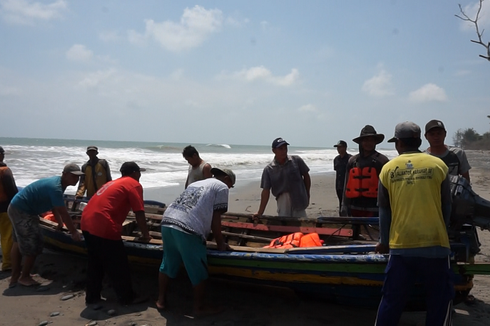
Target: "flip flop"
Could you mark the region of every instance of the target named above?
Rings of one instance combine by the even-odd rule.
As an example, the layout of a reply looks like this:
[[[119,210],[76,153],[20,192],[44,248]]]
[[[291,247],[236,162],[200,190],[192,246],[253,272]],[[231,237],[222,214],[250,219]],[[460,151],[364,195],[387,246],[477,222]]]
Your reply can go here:
[[[33,288],[41,286],[41,283],[34,281],[33,282],[33,283],[28,284],[24,284],[19,281],[18,280],[18,284],[24,287],[28,287]]]

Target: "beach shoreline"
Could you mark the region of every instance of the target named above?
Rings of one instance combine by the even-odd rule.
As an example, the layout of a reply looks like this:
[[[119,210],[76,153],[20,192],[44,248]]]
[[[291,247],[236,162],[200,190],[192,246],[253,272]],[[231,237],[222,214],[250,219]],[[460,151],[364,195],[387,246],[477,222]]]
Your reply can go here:
[[[9,290],[8,283],[10,277],[9,273],[0,273],[0,307],[0,319],[2,325],[38,325],[44,320],[56,325],[85,325],[92,321],[97,321],[97,325],[168,325],[176,326],[193,325],[311,325],[373,325],[376,315],[376,310],[345,306],[298,297],[295,293],[287,289],[271,287],[245,285],[240,283],[211,279],[208,285],[208,298],[226,309],[222,314],[199,319],[189,318],[193,291],[185,274],[173,282],[169,288],[168,309],[164,311],[158,311],[154,303],[157,295],[157,284],[158,270],[150,270],[132,267],[134,288],[149,295],[151,299],[146,303],[125,307],[116,305],[113,290],[108,288],[103,291],[103,296],[107,297],[107,301],[100,310],[94,310],[84,304],[85,259],[76,256],[46,251],[38,257],[34,271],[39,275],[35,278],[43,283],[44,291],[18,286]],[[475,276],[472,293],[476,299],[476,303],[470,306],[463,303],[455,306],[454,325],[468,325],[481,326],[490,324],[490,276]],[[334,173],[312,175],[311,202],[307,212],[310,217],[327,216],[337,216],[338,203],[334,187]],[[230,191],[229,212],[253,214],[257,209],[260,201],[260,181],[252,180]],[[488,186],[488,170],[476,164],[470,172],[474,191],[485,199],[490,199],[490,190]],[[476,256],[476,261],[490,262],[490,231],[479,231],[482,252]],[[424,312],[404,312],[400,325],[405,326],[424,326]],[[271,197],[266,210],[266,215],[275,215],[276,203]]]

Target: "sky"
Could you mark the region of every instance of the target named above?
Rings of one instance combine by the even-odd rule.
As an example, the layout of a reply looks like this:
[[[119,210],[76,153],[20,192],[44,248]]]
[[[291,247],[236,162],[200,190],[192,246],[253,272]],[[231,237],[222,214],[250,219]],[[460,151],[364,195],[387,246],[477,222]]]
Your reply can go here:
[[[457,18],[459,3],[470,17],[474,17],[478,1],[452,0],[383,0],[371,1],[297,0],[174,1],[74,0],[0,0],[0,137],[14,137],[197,143],[219,143],[247,145],[270,145],[274,138],[282,137],[295,146],[331,147],[341,138],[351,146],[365,124],[373,125],[378,132],[391,139],[396,123],[412,120],[423,128],[430,119],[442,119],[448,132],[446,143],[451,144],[454,133],[459,129],[474,128],[480,135],[490,130],[490,62],[478,56],[486,53],[483,46],[472,43],[476,36],[474,26]],[[490,29],[490,0],[485,0],[480,16],[480,27]],[[488,43],[490,35],[489,31],[482,36]],[[385,142],[380,147],[389,148],[394,146]]]

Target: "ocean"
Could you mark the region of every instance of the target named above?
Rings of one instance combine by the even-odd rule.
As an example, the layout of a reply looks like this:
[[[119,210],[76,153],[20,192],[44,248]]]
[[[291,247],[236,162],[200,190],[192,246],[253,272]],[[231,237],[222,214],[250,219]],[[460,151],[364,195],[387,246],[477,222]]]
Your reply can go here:
[[[5,138],[0,137],[0,144],[6,152],[5,161],[12,171],[18,186],[23,187],[38,179],[56,175],[60,175],[65,164],[73,162],[81,165],[88,160],[86,153],[86,147],[93,144],[99,148],[99,157],[107,160],[111,169],[113,179],[120,177],[119,168],[124,161],[135,161],[140,167],[148,169],[141,176],[140,182],[143,186],[145,199],[156,200],[168,203],[175,199],[183,189],[187,177],[188,165],[181,153],[186,143],[108,141],[98,141],[63,139]],[[229,168],[235,172],[237,179],[235,188],[239,189],[241,185],[256,181],[259,192],[259,181],[264,167],[272,160],[273,156],[270,146],[219,144],[198,144],[191,144],[199,151],[201,158],[209,163],[214,167]],[[327,148],[301,147],[289,146],[288,154],[301,156],[310,169],[310,174],[334,173],[333,168],[333,160],[337,153],[334,147]],[[397,154],[395,150],[377,149],[382,153],[393,159]],[[77,187],[68,187],[65,193],[74,194]],[[350,154],[355,154],[358,150],[350,150]]]

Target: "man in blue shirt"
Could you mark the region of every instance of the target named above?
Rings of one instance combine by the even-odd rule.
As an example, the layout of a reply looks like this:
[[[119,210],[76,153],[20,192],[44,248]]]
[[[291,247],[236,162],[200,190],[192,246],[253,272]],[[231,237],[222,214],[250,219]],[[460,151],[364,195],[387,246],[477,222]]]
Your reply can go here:
[[[59,223],[57,228],[61,229],[64,223],[71,234],[74,241],[81,241],[80,235],[74,225],[64,203],[63,194],[67,186],[73,186],[77,184],[82,173],[78,165],[72,163],[65,166],[61,176],[57,176],[41,179],[30,184],[17,193],[10,203],[8,210],[8,214],[13,226],[14,234],[13,233],[14,241],[11,254],[12,266],[12,273],[9,287],[12,287],[18,284],[25,286],[34,286],[40,284],[31,277],[31,273],[36,257],[42,252],[43,246],[43,238],[39,224],[39,215],[51,210]]]

